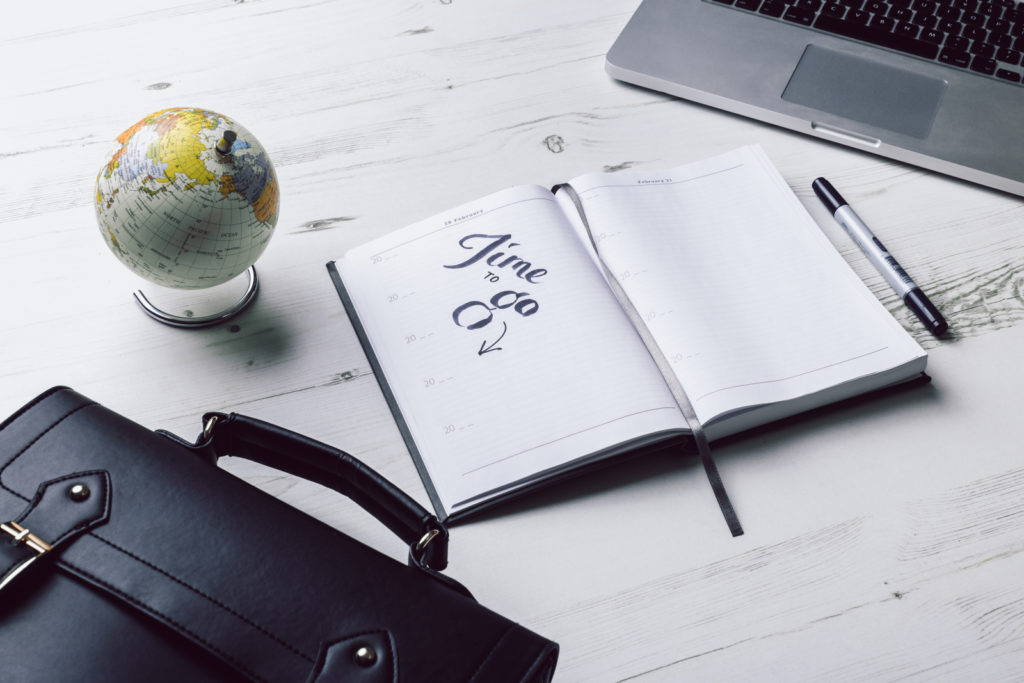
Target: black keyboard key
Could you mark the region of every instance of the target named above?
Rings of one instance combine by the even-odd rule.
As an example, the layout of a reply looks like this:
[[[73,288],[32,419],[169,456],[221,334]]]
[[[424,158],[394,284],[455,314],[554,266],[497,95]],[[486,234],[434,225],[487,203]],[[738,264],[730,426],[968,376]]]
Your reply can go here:
[[[970,67],[971,70],[988,75],[994,74],[996,70],[996,63],[994,59],[983,57],[979,55],[972,60]]]
[[[938,23],[938,19],[935,15],[923,14],[919,13],[913,20],[914,24],[926,29],[935,29]]]
[[[997,53],[996,57],[998,61],[1011,65],[1018,65],[1021,61],[1022,53],[1017,50],[1009,48],[1002,48]]]
[[[1004,20],[989,20],[987,27],[990,32],[994,34],[1009,35],[1012,24],[1011,22]]]
[[[800,24],[806,26],[810,26],[814,19],[814,13],[804,10],[800,10],[794,7],[790,7],[783,15],[784,20]]]
[[[995,46],[991,44],[978,41],[975,41],[970,47],[969,52],[977,57],[981,57],[990,59],[994,58],[996,50]]]
[[[999,34],[991,33],[988,41],[1000,48],[1012,48],[1015,39],[1011,36],[1007,34]]]
[[[916,25],[904,22],[897,25],[894,31],[895,34],[900,35],[907,38],[914,39],[918,38],[918,34],[920,30]]]
[[[1020,67],[1024,62],[1024,0],[1017,4],[1016,0],[713,0],[719,3],[781,19],[838,35],[928,59],[934,59],[951,66],[967,69],[1014,83],[1024,83],[1024,73],[1007,67]]]
[[[776,18],[781,17],[785,11],[787,6],[782,0],[765,0],[760,9],[759,8],[759,13]]]
[[[961,35],[972,40],[979,41],[985,41],[988,36],[988,32],[984,29],[977,26],[964,26]]]
[[[944,48],[939,55],[938,60],[943,63],[964,68],[967,68],[970,63],[971,59],[970,55],[966,51],[947,48]]]
[[[826,15],[821,15],[814,23],[815,28],[825,31],[911,54],[933,60],[939,52],[939,47],[932,43],[906,37],[886,31],[880,31],[870,26],[865,26],[842,21]]]
[[[769,16],[779,18],[785,12],[787,5],[781,0],[766,0],[759,9],[759,13]]]

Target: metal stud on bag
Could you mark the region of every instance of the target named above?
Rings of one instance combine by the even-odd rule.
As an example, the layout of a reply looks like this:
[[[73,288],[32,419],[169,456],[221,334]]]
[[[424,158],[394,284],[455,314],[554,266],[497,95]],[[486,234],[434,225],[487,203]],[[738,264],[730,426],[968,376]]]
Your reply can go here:
[[[87,486],[81,483],[75,483],[68,487],[67,492],[68,498],[75,502],[83,502],[89,498],[91,492]]]
[[[360,646],[355,652],[353,658],[356,664],[364,668],[368,668],[376,663],[377,657],[375,650],[368,646]]]

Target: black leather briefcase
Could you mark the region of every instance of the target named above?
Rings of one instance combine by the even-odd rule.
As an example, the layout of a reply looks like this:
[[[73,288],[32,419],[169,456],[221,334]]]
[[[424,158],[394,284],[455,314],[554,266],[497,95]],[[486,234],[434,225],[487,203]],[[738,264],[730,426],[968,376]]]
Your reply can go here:
[[[427,681],[433,683],[551,680],[558,652],[557,645],[479,605],[461,585],[437,572],[446,564],[448,533],[434,516],[359,461],[342,452],[272,425],[238,415],[210,414],[196,444],[144,428],[66,388],[55,388],[40,396],[0,426],[0,677],[4,681],[168,681],[195,683],[203,681]],[[316,481],[348,495],[411,545],[406,567],[214,466],[219,455],[246,457]]]

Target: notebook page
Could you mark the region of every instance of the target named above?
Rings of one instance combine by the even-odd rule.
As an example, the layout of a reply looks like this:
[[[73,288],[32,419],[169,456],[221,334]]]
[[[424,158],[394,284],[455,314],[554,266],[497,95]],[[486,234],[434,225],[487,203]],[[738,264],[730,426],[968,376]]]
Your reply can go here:
[[[653,432],[686,427],[657,368],[547,189],[528,185],[507,190],[442,214],[348,252],[338,263],[342,279],[442,503],[450,511],[456,503],[602,449]]]
[[[587,175],[571,181],[583,205],[600,254],[642,317],[690,398],[702,424],[741,408],[791,399],[898,366],[923,352],[855,275],[814,222],[759,147],[751,147],[664,172],[627,172]]]

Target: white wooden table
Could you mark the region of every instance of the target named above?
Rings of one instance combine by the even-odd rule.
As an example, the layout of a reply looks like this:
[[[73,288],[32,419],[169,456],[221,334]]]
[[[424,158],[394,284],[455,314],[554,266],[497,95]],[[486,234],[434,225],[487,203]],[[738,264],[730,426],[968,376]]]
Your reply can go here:
[[[389,0],[292,3],[287,0],[170,0],[155,7],[127,0],[58,2],[7,4],[0,37],[0,416],[6,416],[50,385],[66,384],[147,426],[194,436],[204,410],[238,411],[281,424],[352,452],[426,504],[426,495],[323,265],[352,245],[517,182],[552,184],[589,170],[675,165],[749,143],[760,143],[829,237],[896,317],[931,352],[929,388],[825,411],[718,445],[718,462],[747,534],[730,538],[698,463],[680,456],[634,460],[550,490],[452,531],[451,575],[468,585],[481,602],[562,644],[556,681],[800,680],[1024,680],[1024,324],[1024,205],[1021,200],[615,82],[603,73],[603,57],[638,0]],[[144,317],[128,294],[136,284],[99,238],[92,202],[94,179],[113,137],[145,115],[169,106],[203,106],[232,116],[256,134],[276,161],[283,206],[274,239],[258,265],[263,287],[254,307],[230,323],[198,332],[170,329]],[[833,181],[950,318],[953,337],[939,342],[925,333],[815,199],[809,182],[820,174]],[[328,490],[251,464],[225,464],[243,478],[399,559],[401,544],[358,508]]]

